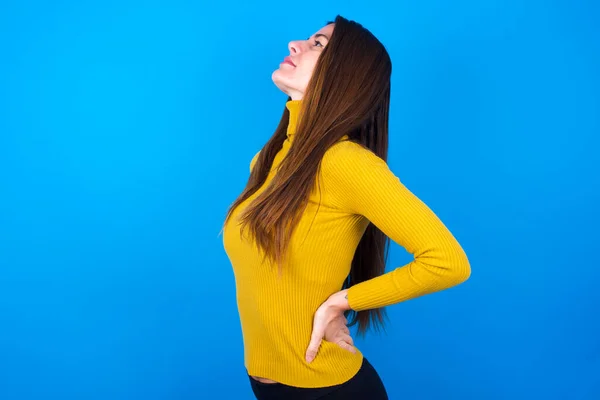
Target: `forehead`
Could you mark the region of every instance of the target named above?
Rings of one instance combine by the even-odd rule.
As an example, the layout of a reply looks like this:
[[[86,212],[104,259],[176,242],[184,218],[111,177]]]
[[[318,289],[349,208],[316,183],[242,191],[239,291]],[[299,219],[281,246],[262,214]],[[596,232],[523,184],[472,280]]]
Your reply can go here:
[[[322,35],[326,35],[328,39],[329,38],[330,38],[332,33],[334,29],[335,24],[330,24],[323,27],[313,34],[312,36]]]

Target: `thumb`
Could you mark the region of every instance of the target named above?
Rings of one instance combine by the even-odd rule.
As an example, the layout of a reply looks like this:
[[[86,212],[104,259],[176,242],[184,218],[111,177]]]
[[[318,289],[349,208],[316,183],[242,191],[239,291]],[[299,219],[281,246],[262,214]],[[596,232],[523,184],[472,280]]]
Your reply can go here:
[[[324,334],[323,328],[319,324],[313,328],[310,342],[306,352],[305,358],[308,363],[312,362],[316,356],[323,338]]]

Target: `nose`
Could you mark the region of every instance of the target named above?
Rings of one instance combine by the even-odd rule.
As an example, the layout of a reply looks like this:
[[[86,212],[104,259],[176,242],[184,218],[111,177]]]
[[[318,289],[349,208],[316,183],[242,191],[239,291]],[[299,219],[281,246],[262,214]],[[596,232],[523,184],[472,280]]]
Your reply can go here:
[[[298,53],[302,51],[301,42],[302,41],[290,41],[288,45],[288,48],[291,55]]]

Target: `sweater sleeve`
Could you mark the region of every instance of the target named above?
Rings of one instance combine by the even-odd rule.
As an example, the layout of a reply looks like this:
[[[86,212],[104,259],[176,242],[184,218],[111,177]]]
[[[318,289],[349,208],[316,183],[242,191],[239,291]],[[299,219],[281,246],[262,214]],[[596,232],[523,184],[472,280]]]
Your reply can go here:
[[[392,240],[403,247],[414,256],[414,260],[379,276],[354,285],[348,289],[348,299],[350,307],[356,311],[382,307],[411,299],[445,289],[461,283],[470,277],[470,266],[467,256],[453,235],[431,209],[403,185],[399,179],[389,168],[386,162],[368,149],[356,143],[345,141],[336,144],[329,149],[324,158],[325,166],[323,170],[331,182],[328,187],[333,197],[341,208],[351,213],[363,215]]]

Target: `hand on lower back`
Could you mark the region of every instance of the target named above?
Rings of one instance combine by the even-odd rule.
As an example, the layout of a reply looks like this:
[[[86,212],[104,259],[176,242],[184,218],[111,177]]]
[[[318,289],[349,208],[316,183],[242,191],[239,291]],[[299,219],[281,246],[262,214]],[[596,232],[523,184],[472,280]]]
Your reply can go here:
[[[353,345],[353,340],[350,334],[349,328],[347,326],[347,319],[341,314],[328,324],[325,331],[324,339],[328,341],[336,344],[344,349],[349,351],[356,354],[356,350]]]
[[[337,345],[353,353],[357,352],[353,345],[353,341],[349,333],[349,329],[346,325],[347,321],[344,315],[344,311],[348,309],[346,303],[342,302],[340,307],[340,302],[336,300],[336,297],[332,296],[333,300],[329,300],[322,304],[316,312],[313,321],[313,329],[309,345],[306,352],[306,360],[310,363],[316,356],[322,340],[324,339]]]

